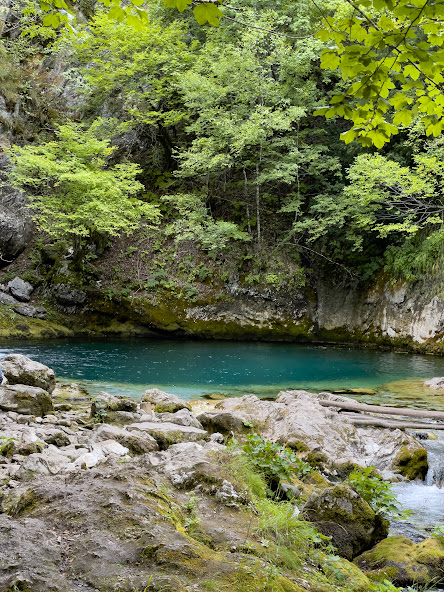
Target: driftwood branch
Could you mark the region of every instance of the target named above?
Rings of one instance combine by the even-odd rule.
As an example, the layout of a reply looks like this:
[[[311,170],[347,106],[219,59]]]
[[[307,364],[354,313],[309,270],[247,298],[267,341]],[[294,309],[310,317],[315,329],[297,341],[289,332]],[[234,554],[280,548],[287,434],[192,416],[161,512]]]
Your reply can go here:
[[[368,412],[376,414],[399,415],[409,417],[416,417],[440,420],[444,420],[444,412],[424,410],[389,407],[386,407],[345,401],[327,400],[319,400],[320,406],[333,407],[350,411],[363,412]]]
[[[355,426],[368,426],[385,428],[396,429],[412,429],[429,431],[436,430],[444,430],[444,424],[419,422],[404,420],[391,420],[388,418],[379,418],[370,416],[366,416],[354,413],[344,413],[344,415],[350,419]]]

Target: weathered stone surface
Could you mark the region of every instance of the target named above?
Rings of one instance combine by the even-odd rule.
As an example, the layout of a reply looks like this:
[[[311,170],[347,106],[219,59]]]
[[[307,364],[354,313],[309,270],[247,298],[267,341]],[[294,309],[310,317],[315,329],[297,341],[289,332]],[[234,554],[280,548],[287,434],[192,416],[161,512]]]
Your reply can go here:
[[[43,416],[53,410],[53,405],[52,400],[48,392],[40,388],[36,387],[19,384],[5,386],[0,388],[0,409],[7,411],[13,411],[27,415],[34,415],[38,417]]]
[[[0,362],[0,367],[11,385],[16,384],[20,384],[38,387],[52,393],[55,387],[55,378],[54,371],[46,366],[23,355],[19,354],[12,354],[3,358]]]
[[[319,494],[313,494],[303,508],[303,516],[308,520],[315,523],[316,527],[326,536],[331,536],[333,545],[338,549],[338,554],[350,560],[373,546],[387,536],[388,532],[389,522],[378,516],[368,504],[358,494],[345,484],[341,484],[334,487],[325,489]]]
[[[43,319],[46,317],[47,311],[44,307],[39,306],[37,307],[27,304],[20,304],[13,307],[14,311],[19,314],[26,317],[33,318]]]
[[[22,302],[29,302],[32,293],[34,289],[32,285],[28,282],[26,282],[18,277],[16,277],[8,283],[8,288],[13,297]]]
[[[444,545],[438,538],[429,538],[417,544],[404,537],[390,537],[378,543],[375,547],[356,558],[355,562],[362,570],[378,580],[389,579],[397,586],[407,587],[411,585],[428,586],[432,582],[441,582],[444,568]]]
[[[0,555],[2,559],[2,568],[0,572],[0,591],[17,590],[32,590],[36,592],[70,592],[74,589],[69,586],[66,576],[61,574],[60,569],[63,548],[57,540],[57,532],[47,530],[44,520],[32,518],[25,518],[19,521],[5,514],[0,514]]]
[[[0,154],[0,268],[6,266],[17,257],[26,247],[30,241],[32,230],[32,224],[29,209],[25,207],[25,196],[19,191],[7,184],[7,176],[6,172],[9,165],[9,160],[4,154]],[[0,104],[0,112],[4,112]]]
[[[198,416],[198,419],[204,428],[212,433],[217,432],[224,434],[237,433],[248,431],[248,421],[245,417],[238,413],[226,411],[217,411],[213,412],[206,412]]]
[[[348,400],[328,393],[315,394],[298,390],[280,393],[275,402],[262,400],[253,395],[227,399],[216,404],[216,409],[223,411],[236,413],[246,418],[263,437],[297,448],[302,444],[310,452],[322,452],[325,456],[326,462],[333,466],[349,463],[365,466],[374,465],[384,478],[393,479],[401,475],[398,455],[407,451],[412,461],[403,456],[403,462],[410,470],[405,474],[409,478],[422,477],[427,466],[426,449],[411,436],[400,430],[388,430],[379,428],[357,427],[346,417],[335,409],[320,406],[320,399]]]
[[[167,422],[174,423],[179,425],[188,426],[194,427],[199,429],[203,429],[202,425],[191,412],[187,409],[182,409],[174,413],[159,413],[155,414],[157,419],[163,422]]]
[[[175,395],[164,392],[157,389],[149,389],[143,394],[141,408],[147,411],[154,411],[160,413],[164,412],[173,413],[182,409],[186,409],[191,410],[190,404],[186,401],[180,398]]]
[[[91,418],[101,413],[107,414],[109,412],[115,412],[122,411],[132,413],[137,411],[137,402],[129,397],[112,395],[108,393],[102,392],[93,400],[91,407]]]
[[[424,382],[424,386],[439,390],[444,389],[444,377],[435,377],[431,379]]]
[[[155,439],[147,432],[135,431],[129,432],[128,430],[107,424],[103,424],[96,427],[93,437],[95,441],[113,439],[129,449],[129,451],[135,454],[144,454],[158,450],[158,445]]]
[[[12,296],[8,294],[1,292],[0,293],[0,304],[3,304],[8,306],[12,305],[17,304],[17,303],[16,299]]]
[[[151,435],[158,443],[160,448],[166,448],[179,442],[197,442],[205,439],[208,435],[207,431],[188,426],[183,426],[167,422],[139,422],[127,426],[127,430],[131,432],[145,432]]]
[[[53,292],[57,302],[69,309],[74,309],[85,304],[87,297],[86,293],[82,290],[72,286],[64,284],[58,284],[53,287]]]

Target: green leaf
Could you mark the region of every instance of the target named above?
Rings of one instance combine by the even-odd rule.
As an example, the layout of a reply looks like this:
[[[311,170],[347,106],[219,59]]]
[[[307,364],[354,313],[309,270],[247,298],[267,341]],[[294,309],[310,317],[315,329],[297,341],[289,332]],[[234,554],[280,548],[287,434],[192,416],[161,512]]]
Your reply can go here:
[[[166,7],[175,8],[180,12],[182,12],[187,9],[187,8],[190,4],[191,6],[192,0],[164,0],[164,3]]]
[[[211,3],[203,3],[197,5],[193,10],[196,19],[199,25],[202,25],[208,22],[211,25],[215,26],[219,26],[219,20],[223,15],[222,11],[215,5]]]

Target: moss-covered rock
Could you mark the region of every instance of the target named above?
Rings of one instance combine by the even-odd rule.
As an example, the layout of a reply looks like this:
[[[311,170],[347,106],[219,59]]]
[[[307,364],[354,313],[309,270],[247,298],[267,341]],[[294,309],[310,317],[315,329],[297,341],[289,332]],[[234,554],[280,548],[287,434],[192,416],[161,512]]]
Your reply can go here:
[[[430,538],[417,544],[404,537],[389,537],[379,543],[373,548],[355,559],[355,564],[372,579],[378,582],[388,578],[397,586],[407,586],[416,584],[421,585],[427,584],[431,581],[437,582],[443,580],[444,566],[444,544],[437,538]]]
[[[418,444],[419,445],[409,445],[405,444],[395,458],[393,462],[394,465],[405,478],[409,480],[413,480],[417,478],[424,479],[427,473],[428,469],[427,450]]]
[[[361,498],[358,494],[345,484],[341,484],[334,487],[326,488],[319,494],[314,493],[303,508],[304,517],[315,524],[318,529],[326,536],[331,536],[333,545],[337,547],[339,555],[350,560],[364,550],[369,548],[388,535],[388,522],[375,513],[368,503]]]

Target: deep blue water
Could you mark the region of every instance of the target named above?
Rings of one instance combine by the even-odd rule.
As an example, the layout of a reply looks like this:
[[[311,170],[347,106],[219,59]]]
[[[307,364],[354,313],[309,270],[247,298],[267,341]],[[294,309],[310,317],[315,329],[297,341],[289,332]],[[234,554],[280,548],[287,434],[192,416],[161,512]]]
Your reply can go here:
[[[273,396],[283,389],[294,387],[317,390],[341,388],[380,388],[384,383],[411,378],[425,379],[434,376],[444,376],[444,358],[400,353],[319,347],[285,343],[223,342],[137,338],[130,340],[77,341],[73,340],[4,343],[0,345],[0,358],[9,353],[22,353],[53,368],[59,379],[86,383],[94,391],[102,390],[129,395],[139,398],[146,388],[157,387],[188,398],[201,396],[206,393],[219,392],[230,394],[254,393],[263,396]]]

